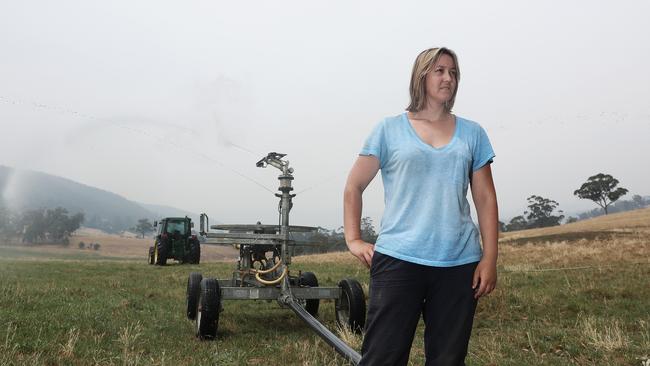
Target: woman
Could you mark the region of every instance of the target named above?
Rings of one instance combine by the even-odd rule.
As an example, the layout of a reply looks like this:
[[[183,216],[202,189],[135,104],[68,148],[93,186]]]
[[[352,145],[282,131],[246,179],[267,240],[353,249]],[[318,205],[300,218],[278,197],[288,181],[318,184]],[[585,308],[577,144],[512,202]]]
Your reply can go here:
[[[486,133],[478,124],[452,114],[460,76],[457,58],[454,52],[446,48],[432,48],[424,51],[416,58],[410,82],[411,102],[405,113],[382,120],[367,139],[348,177],[344,195],[344,225],[346,242],[351,253],[370,269],[370,294],[361,365],[406,365],[417,324],[422,313],[425,324],[425,353],[427,365],[464,365],[477,299],[490,293],[496,286],[498,215],[496,196],[490,167],[494,154]],[[362,241],[360,231],[362,193],[381,168],[384,187],[385,207],[379,236],[375,245]],[[477,211],[483,248],[479,242],[478,231],[471,218],[469,205],[466,196],[469,185]]]

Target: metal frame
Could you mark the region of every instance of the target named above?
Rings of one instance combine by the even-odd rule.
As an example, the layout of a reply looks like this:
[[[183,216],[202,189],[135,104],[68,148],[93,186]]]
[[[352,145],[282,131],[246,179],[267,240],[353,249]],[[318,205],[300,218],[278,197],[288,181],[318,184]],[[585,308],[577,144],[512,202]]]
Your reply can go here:
[[[337,337],[304,309],[299,301],[311,299],[341,299],[341,291],[340,287],[301,287],[297,276],[290,275],[289,268],[291,257],[289,247],[300,244],[290,238],[292,232],[315,232],[317,227],[289,226],[289,214],[292,207],[292,192],[293,168],[289,168],[289,161],[281,160],[286,154],[272,152],[256,163],[257,167],[273,166],[283,172],[277,179],[281,182],[275,197],[280,198],[279,209],[280,216],[278,225],[209,225],[209,217],[203,212],[200,217],[200,233],[208,239],[202,244],[223,245],[238,245],[240,252],[240,256],[237,267],[231,279],[218,279],[222,299],[231,300],[277,300],[281,306],[290,308],[314,330],[317,334],[354,365],[359,364],[361,355]],[[211,233],[207,227],[228,232]],[[270,253],[271,257],[266,256]]]

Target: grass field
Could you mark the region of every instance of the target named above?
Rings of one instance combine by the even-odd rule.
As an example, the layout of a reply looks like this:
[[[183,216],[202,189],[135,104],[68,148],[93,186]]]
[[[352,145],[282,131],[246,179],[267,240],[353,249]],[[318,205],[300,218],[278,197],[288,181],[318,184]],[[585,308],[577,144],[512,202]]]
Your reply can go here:
[[[188,272],[195,271],[221,278],[229,278],[235,262],[204,261],[200,266],[176,265],[157,267],[145,265],[146,241],[134,244],[134,239],[98,238],[89,235],[83,241],[102,243],[100,251],[80,250],[73,243],[69,248],[0,246],[0,365],[337,365],[345,363],[288,309],[281,309],[275,302],[227,301],[220,319],[218,340],[202,343],[193,337],[193,325],[184,316],[185,288]],[[467,360],[469,365],[641,365],[650,355],[650,208],[552,228],[506,233],[501,239],[498,289],[480,301]],[[294,258],[293,271],[308,270],[317,273],[321,285],[334,285],[343,277],[355,277],[367,285],[368,273],[347,252]],[[419,327],[411,354],[411,365],[423,365],[422,327]],[[320,319],[328,327],[335,329],[333,302],[324,300],[321,304]],[[362,338],[348,334],[341,335],[358,350]]]

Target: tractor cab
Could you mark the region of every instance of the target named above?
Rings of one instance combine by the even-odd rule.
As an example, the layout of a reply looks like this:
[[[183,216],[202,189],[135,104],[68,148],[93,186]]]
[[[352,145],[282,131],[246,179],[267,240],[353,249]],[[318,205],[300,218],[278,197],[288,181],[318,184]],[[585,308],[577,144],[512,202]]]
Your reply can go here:
[[[179,239],[182,237],[187,237],[190,233],[190,228],[188,224],[190,220],[185,218],[184,219],[176,218],[169,218],[161,222],[165,224],[161,228],[163,232],[169,235],[174,237],[174,239]]]
[[[150,264],[162,265],[166,264],[167,259],[173,259],[183,263],[189,263],[198,264],[200,260],[200,246],[199,241],[196,235],[192,233],[193,223],[190,218],[186,217],[172,217],[164,218],[158,222],[153,222],[156,228],[156,232],[154,246],[150,248]]]

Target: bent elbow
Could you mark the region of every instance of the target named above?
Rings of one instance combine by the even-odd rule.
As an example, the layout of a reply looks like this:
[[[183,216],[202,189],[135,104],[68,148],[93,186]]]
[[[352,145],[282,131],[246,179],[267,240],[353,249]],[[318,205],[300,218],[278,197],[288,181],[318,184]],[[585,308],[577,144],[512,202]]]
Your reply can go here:
[[[354,198],[362,195],[363,191],[364,190],[362,186],[358,185],[352,184],[349,182],[345,185],[344,192],[344,200],[346,200]]]

